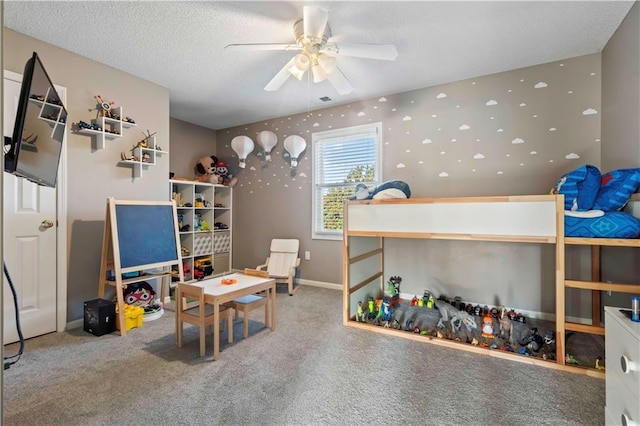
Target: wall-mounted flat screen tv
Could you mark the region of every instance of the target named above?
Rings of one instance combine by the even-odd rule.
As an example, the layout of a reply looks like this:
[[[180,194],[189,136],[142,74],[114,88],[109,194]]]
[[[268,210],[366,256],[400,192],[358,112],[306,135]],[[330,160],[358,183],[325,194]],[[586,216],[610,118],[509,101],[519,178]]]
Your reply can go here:
[[[26,63],[21,87],[12,139],[5,138],[5,171],[25,178],[37,184],[52,187],[56,186],[59,163],[66,130],[67,112],[36,52]]]

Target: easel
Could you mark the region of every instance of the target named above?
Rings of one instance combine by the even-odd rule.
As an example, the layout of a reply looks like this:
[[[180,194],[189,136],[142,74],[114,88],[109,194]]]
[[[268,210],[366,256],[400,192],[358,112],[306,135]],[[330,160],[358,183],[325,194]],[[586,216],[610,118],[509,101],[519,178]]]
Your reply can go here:
[[[184,281],[183,268],[180,253],[180,240],[175,201],[142,201],[116,200],[110,196],[107,201],[106,217],[104,230],[98,296],[103,299],[107,283],[115,287],[121,336],[126,334],[123,291],[127,285],[148,280],[161,279],[161,299],[164,303],[166,288],[170,286],[172,273],[171,267],[177,265],[180,283]],[[122,274],[145,271],[138,276],[124,279]],[[107,279],[107,271],[113,271],[114,280]],[[161,268],[162,272],[147,273],[146,271]]]

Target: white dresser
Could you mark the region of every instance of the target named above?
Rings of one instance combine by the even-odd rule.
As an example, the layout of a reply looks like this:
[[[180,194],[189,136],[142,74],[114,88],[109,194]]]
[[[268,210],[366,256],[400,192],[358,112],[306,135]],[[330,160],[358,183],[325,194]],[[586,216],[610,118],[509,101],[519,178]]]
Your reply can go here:
[[[605,421],[607,425],[617,425],[640,426],[640,323],[633,322],[616,307],[605,307],[605,331],[606,341],[605,345],[606,389]]]

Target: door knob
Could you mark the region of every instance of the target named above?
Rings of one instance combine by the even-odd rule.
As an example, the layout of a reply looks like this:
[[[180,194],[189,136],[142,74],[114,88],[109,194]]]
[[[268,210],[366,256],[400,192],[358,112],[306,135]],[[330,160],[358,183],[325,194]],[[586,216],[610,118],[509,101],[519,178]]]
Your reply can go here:
[[[41,224],[42,227],[46,229],[46,228],[50,228],[54,226],[54,223],[50,220],[43,220]]]

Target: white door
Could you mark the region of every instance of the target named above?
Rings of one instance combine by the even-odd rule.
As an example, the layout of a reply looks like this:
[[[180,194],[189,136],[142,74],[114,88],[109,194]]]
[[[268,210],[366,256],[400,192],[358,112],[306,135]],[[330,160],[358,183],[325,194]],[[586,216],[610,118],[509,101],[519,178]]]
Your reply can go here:
[[[57,280],[56,261],[57,243],[56,189],[40,186],[8,173],[4,173],[3,250],[4,260],[16,292],[21,327],[24,339],[56,331],[57,309]],[[14,299],[7,278],[3,273],[4,286],[3,291],[3,344],[19,341],[16,325]],[[20,92],[21,81],[4,77],[4,136],[11,136]],[[48,228],[45,221],[51,221],[54,225]]]

